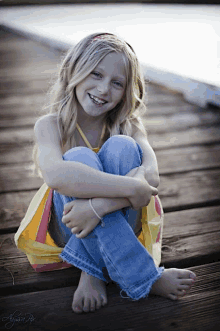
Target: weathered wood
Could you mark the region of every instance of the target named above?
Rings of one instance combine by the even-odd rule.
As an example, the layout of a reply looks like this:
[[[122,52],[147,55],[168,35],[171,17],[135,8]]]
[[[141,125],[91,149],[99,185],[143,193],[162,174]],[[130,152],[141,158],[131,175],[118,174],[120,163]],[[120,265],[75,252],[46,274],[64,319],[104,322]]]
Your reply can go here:
[[[189,104],[183,101],[182,103],[177,105],[172,103],[168,105],[159,105],[156,103],[149,105],[147,105],[146,118],[149,116],[163,116],[175,114],[178,112],[179,114],[179,112],[184,114],[186,112],[196,112],[200,110],[201,110],[201,108],[197,106]]]
[[[184,146],[190,146],[219,143],[220,141],[220,131],[219,127],[214,127],[210,128],[193,128],[183,132],[168,133],[160,134],[155,134],[149,135],[149,141],[152,147],[156,150],[172,148],[178,148]]]
[[[199,205],[207,206],[211,202],[219,202],[220,198],[220,170],[210,170],[208,171],[193,171],[186,174],[172,174],[165,176],[161,176],[161,182],[159,186],[159,195],[162,201],[163,207],[168,211],[182,209],[187,209],[191,206]]]
[[[30,202],[36,192],[36,190],[34,191],[19,192],[11,193],[1,194],[0,205],[0,217],[1,221],[0,224],[0,228],[1,232],[6,230],[13,229],[18,227],[26,212]]]
[[[179,113],[169,116],[156,116],[146,117],[143,122],[147,130],[148,134],[172,132],[188,130],[188,129],[196,127],[206,127],[215,126],[220,124],[220,114],[212,111],[206,110],[208,111],[195,113],[189,112],[183,114]],[[36,121],[39,116],[33,116],[31,113],[22,118],[21,113],[16,113],[12,116],[11,112],[4,111],[1,116],[0,128],[9,128],[13,127],[16,128],[28,127],[34,126]],[[34,111],[38,111],[37,106]]]
[[[183,173],[166,175],[161,175],[161,182],[159,188],[159,192],[164,208],[172,208],[177,209],[187,205],[203,204],[218,200],[220,199],[220,170],[207,170],[205,171],[195,171],[187,173]],[[21,191],[38,189],[42,185],[43,181],[41,178],[33,176],[33,168],[29,165],[19,165],[12,166],[0,166],[0,192]]]
[[[218,259],[220,252],[220,237],[219,220],[220,206],[217,207],[203,208],[165,214],[165,218],[163,236],[163,240],[162,259],[161,263],[167,267],[171,266],[176,267],[190,267],[200,263],[204,258],[208,263]],[[80,272],[78,269],[74,268],[61,271],[42,273],[36,273],[30,265],[25,254],[18,250],[14,242],[14,234],[6,234],[0,236],[0,245],[1,249],[0,258],[0,288],[4,289],[5,293],[21,293],[25,291],[48,289],[48,284],[52,284],[49,288],[56,288],[61,287],[63,282],[73,285],[77,285]]]
[[[31,154],[33,145],[33,127],[35,119],[41,115],[39,111],[48,99],[45,93],[57,68],[60,58],[60,53],[56,53],[24,38],[18,38],[9,33],[5,34],[0,31],[0,82],[2,91],[0,95],[0,126],[1,130],[0,147],[0,184],[2,191],[0,203],[0,282],[1,294],[6,296],[0,299],[0,305],[4,308],[0,316],[0,329],[5,330],[5,322],[1,320],[18,310],[23,315],[30,313],[35,317],[32,323],[16,323],[14,330],[67,330],[72,329],[91,330],[114,330],[153,330],[208,331],[218,329],[220,321],[219,263],[209,263],[220,259],[220,230],[218,217],[220,210],[220,189],[219,180],[220,150],[219,114],[210,107],[205,110],[185,102],[181,94],[157,85],[147,84],[148,98],[148,110],[145,117],[150,142],[156,151],[161,177],[159,192],[165,212],[165,219],[162,254],[162,264],[166,267],[189,267],[197,273],[197,280],[190,294],[178,302],[173,302],[167,299],[152,296],[147,300],[136,302],[121,298],[119,289],[112,283],[107,288],[109,300],[108,306],[93,314],[76,315],[71,310],[72,296],[79,280],[80,270],[74,267],[59,271],[36,273],[30,265],[25,254],[17,249],[14,242],[14,234],[18,227],[36,190],[43,181],[32,176]]]
[[[93,330],[97,331],[110,330],[135,330],[142,331],[146,330],[146,325],[149,330],[154,330],[163,331],[167,330],[190,331],[206,331],[215,330],[220,321],[219,311],[220,305],[219,274],[219,263],[214,263],[191,268],[197,275],[197,280],[189,293],[183,298],[178,301],[172,301],[168,299],[156,296],[151,296],[147,299],[142,299],[136,302],[126,299],[120,297],[120,292],[115,284],[111,284],[107,287],[108,299],[108,305],[93,313],[85,314],[73,314],[71,306],[73,294],[76,288],[75,286],[5,297],[0,299],[0,303],[3,308],[0,317],[2,330],[8,321],[2,319],[9,316],[17,310],[22,318],[27,314],[31,314],[33,318],[32,322],[26,320],[27,324],[15,323],[16,330],[33,330],[37,331],[50,330],[57,330],[57,325],[62,325],[62,330],[91,330],[91,324]],[[106,322],[111,320],[111,324]]]
[[[211,146],[198,146],[175,149],[161,150],[156,151],[160,174],[161,175],[183,172],[198,170],[202,170],[220,167],[220,145],[215,145]],[[0,165],[16,164],[23,163],[32,163],[32,158],[33,144],[25,146],[20,146],[19,148],[13,147],[8,148],[6,147],[0,146]]]
[[[205,127],[215,126],[220,124],[220,114],[216,112],[210,111],[207,108],[207,111],[195,113],[195,112],[182,113],[178,113],[168,116],[156,116],[148,117],[144,120],[144,124],[149,134],[158,133],[172,132],[177,131],[183,131],[187,130],[191,128],[204,126]]]
[[[16,118],[17,117],[12,117],[11,115],[9,116],[3,116],[5,117],[1,118],[0,125],[0,129],[13,128],[25,128],[23,127],[33,128],[34,126],[34,125],[39,117],[40,116],[26,116],[23,118],[20,116]]]
[[[0,154],[1,156],[0,161],[0,165],[16,164],[20,163],[24,164],[25,163],[30,163],[33,161],[32,158],[33,145],[31,143],[30,145],[24,146],[22,146],[18,148],[8,148],[1,146],[0,147]]]
[[[152,147],[156,150],[181,147],[190,146],[219,143],[220,141],[220,127],[212,127],[210,128],[193,128],[183,132],[174,132],[159,134],[149,134],[149,141]],[[34,137],[34,133],[33,128],[28,128],[18,129],[14,128],[12,129],[6,129],[1,132],[0,139],[0,144],[8,146],[20,146],[23,144],[29,144],[33,142]]]
[[[159,150],[155,152],[157,157],[160,175],[171,174],[173,173],[192,171],[215,168],[220,168],[220,145],[214,145],[212,146],[198,146],[175,149]]]

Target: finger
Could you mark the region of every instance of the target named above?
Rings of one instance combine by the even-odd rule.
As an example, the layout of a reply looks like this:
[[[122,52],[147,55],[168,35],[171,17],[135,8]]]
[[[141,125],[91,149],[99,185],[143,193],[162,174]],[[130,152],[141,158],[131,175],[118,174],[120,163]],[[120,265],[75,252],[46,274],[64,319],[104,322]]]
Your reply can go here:
[[[64,216],[62,218],[62,223],[66,224],[67,222],[68,224],[68,219]]]
[[[74,204],[74,201],[71,201],[69,202],[64,205],[63,214],[64,215],[68,213],[72,208]]]
[[[77,235],[82,231],[79,229],[80,228],[75,227],[74,226],[71,230],[71,232]]]
[[[88,230],[82,230],[81,232],[76,234],[76,237],[80,239],[84,238],[89,234]]]
[[[70,219],[68,215],[67,216],[63,216],[62,219],[62,223],[67,224],[69,221],[70,223]]]

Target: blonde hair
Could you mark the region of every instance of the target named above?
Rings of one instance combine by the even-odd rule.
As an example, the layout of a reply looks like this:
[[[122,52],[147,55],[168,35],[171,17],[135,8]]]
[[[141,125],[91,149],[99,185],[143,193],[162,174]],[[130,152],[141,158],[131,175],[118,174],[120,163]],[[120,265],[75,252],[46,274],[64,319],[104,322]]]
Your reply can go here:
[[[61,139],[63,152],[71,148],[77,146],[73,134],[76,128],[77,120],[78,103],[75,92],[76,86],[84,80],[95,68],[102,59],[108,54],[112,52],[116,52],[122,54],[125,63],[126,79],[126,86],[124,96],[118,105],[113,109],[107,113],[104,119],[105,131],[101,141],[101,145],[110,137],[119,134],[131,136],[132,132],[132,125],[134,125],[146,135],[145,129],[141,119],[147,109],[144,104],[145,84],[138,59],[132,47],[127,43],[113,34],[107,33],[94,33],[81,40],[76,46],[69,50],[62,63],[57,80],[50,91],[53,99],[51,104],[49,114],[57,114],[57,121]],[[33,151],[33,157],[38,175],[40,175],[37,157],[37,143]]]

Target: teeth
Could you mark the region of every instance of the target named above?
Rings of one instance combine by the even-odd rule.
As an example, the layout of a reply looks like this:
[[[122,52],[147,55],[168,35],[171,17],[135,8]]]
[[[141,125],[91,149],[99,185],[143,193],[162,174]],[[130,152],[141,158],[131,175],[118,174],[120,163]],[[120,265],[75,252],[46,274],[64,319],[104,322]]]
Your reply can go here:
[[[98,98],[94,96],[93,96],[90,94],[89,94],[91,99],[95,101],[95,102],[99,104],[103,104],[107,102],[106,101],[102,101]]]

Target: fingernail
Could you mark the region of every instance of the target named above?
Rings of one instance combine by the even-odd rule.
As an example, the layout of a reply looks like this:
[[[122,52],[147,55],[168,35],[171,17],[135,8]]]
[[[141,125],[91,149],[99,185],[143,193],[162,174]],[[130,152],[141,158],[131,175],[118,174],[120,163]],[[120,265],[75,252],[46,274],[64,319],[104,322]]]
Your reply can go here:
[[[76,310],[80,311],[80,308],[79,307],[75,307]]]

